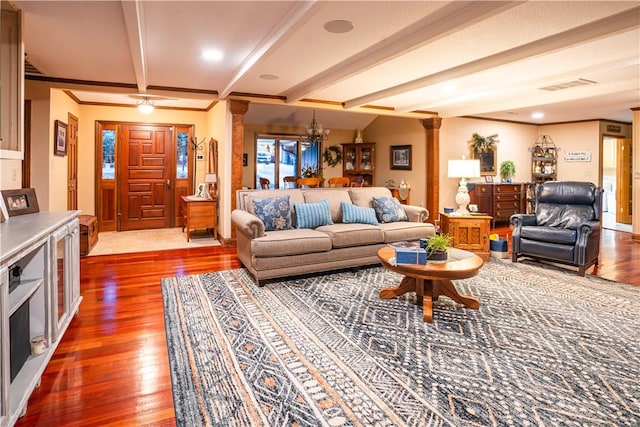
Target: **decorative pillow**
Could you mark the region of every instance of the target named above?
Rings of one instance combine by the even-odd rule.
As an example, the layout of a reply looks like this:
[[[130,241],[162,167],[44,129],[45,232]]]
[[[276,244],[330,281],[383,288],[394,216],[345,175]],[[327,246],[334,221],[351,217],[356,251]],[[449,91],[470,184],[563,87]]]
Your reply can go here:
[[[333,224],[328,200],[323,200],[315,203],[295,203],[294,208],[296,215],[296,228],[315,228],[319,226]]]
[[[289,200],[289,195],[277,198],[255,199],[252,201],[255,215],[265,224],[265,231],[271,231],[291,229],[292,227],[291,214]]]
[[[377,221],[375,210],[372,208],[357,206],[350,203],[343,202],[341,203],[343,219],[343,223],[360,223],[365,224],[378,225],[378,219]]]
[[[397,199],[393,197],[373,197],[372,201],[373,209],[375,210],[378,221],[382,223],[386,223],[402,221],[408,221],[408,217],[405,210]]]

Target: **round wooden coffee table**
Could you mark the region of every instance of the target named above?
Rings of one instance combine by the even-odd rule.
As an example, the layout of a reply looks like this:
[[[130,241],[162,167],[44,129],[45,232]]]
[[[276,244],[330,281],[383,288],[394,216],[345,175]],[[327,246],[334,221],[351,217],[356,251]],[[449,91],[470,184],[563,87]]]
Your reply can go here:
[[[471,252],[453,248],[448,248],[448,260],[439,262],[429,262],[425,265],[419,264],[395,264],[395,248],[387,246],[382,248],[378,252],[378,256],[385,268],[405,276],[397,287],[382,289],[379,295],[381,299],[391,299],[411,291],[416,292],[416,305],[423,305],[423,321],[432,323],[433,319],[432,301],[436,301],[440,295],[444,295],[468,308],[479,309],[479,300],[471,296],[459,294],[452,281],[476,276],[483,263],[483,259]]]

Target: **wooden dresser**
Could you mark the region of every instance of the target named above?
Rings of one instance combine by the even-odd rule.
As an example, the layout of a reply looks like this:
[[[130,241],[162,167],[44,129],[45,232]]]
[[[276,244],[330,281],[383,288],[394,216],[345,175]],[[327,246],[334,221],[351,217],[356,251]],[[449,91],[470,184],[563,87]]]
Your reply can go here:
[[[526,213],[526,193],[527,183],[469,183],[470,204],[477,204],[479,213],[483,213],[492,217],[494,222],[508,222],[512,214],[520,213]]]

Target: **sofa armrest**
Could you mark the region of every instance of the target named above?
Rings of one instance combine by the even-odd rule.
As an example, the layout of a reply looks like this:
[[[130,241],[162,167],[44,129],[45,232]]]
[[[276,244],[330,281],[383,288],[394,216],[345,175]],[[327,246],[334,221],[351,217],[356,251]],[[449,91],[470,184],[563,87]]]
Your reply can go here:
[[[411,205],[403,205],[404,208],[410,222],[426,222],[429,216],[429,213],[427,209],[423,207]]]
[[[510,217],[510,221],[514,228],[518,228],[524,226],[536,226],[536,218],[535,214],[515,214]]]
[[[239,209],[234,209],[231,214],[231,220],[236,226],[237,231],[242,233],[252,238],[257,238],[265,235],[265,227],[263,222],[256,216],[246,211]]]

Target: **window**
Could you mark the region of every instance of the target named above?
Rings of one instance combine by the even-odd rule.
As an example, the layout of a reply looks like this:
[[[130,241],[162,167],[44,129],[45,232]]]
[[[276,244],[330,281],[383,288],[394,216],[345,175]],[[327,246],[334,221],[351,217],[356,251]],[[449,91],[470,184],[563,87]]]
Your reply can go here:
[[[189,143],[189,132],[178,132],[177,135],[176,165],[176,178],[181,179],[188,178],[188,165]]]
[[[274,135],[260,134],[256,136],[256,162],[255,169],[256,173],[255,178],[256,188],[260,187],[258,184],[261,178],[267,178],[270,182],[270,188],[285,188],[284,177],[291,176],[300,176],[302,166],[312,166],[316,170],[320,171],[321,164],[320,160],[321,146],[317,145],[310,145],[300,141],[298,135]]]
[[[116,130],[102,130],[102,179],[115,179],[115,140]]]

